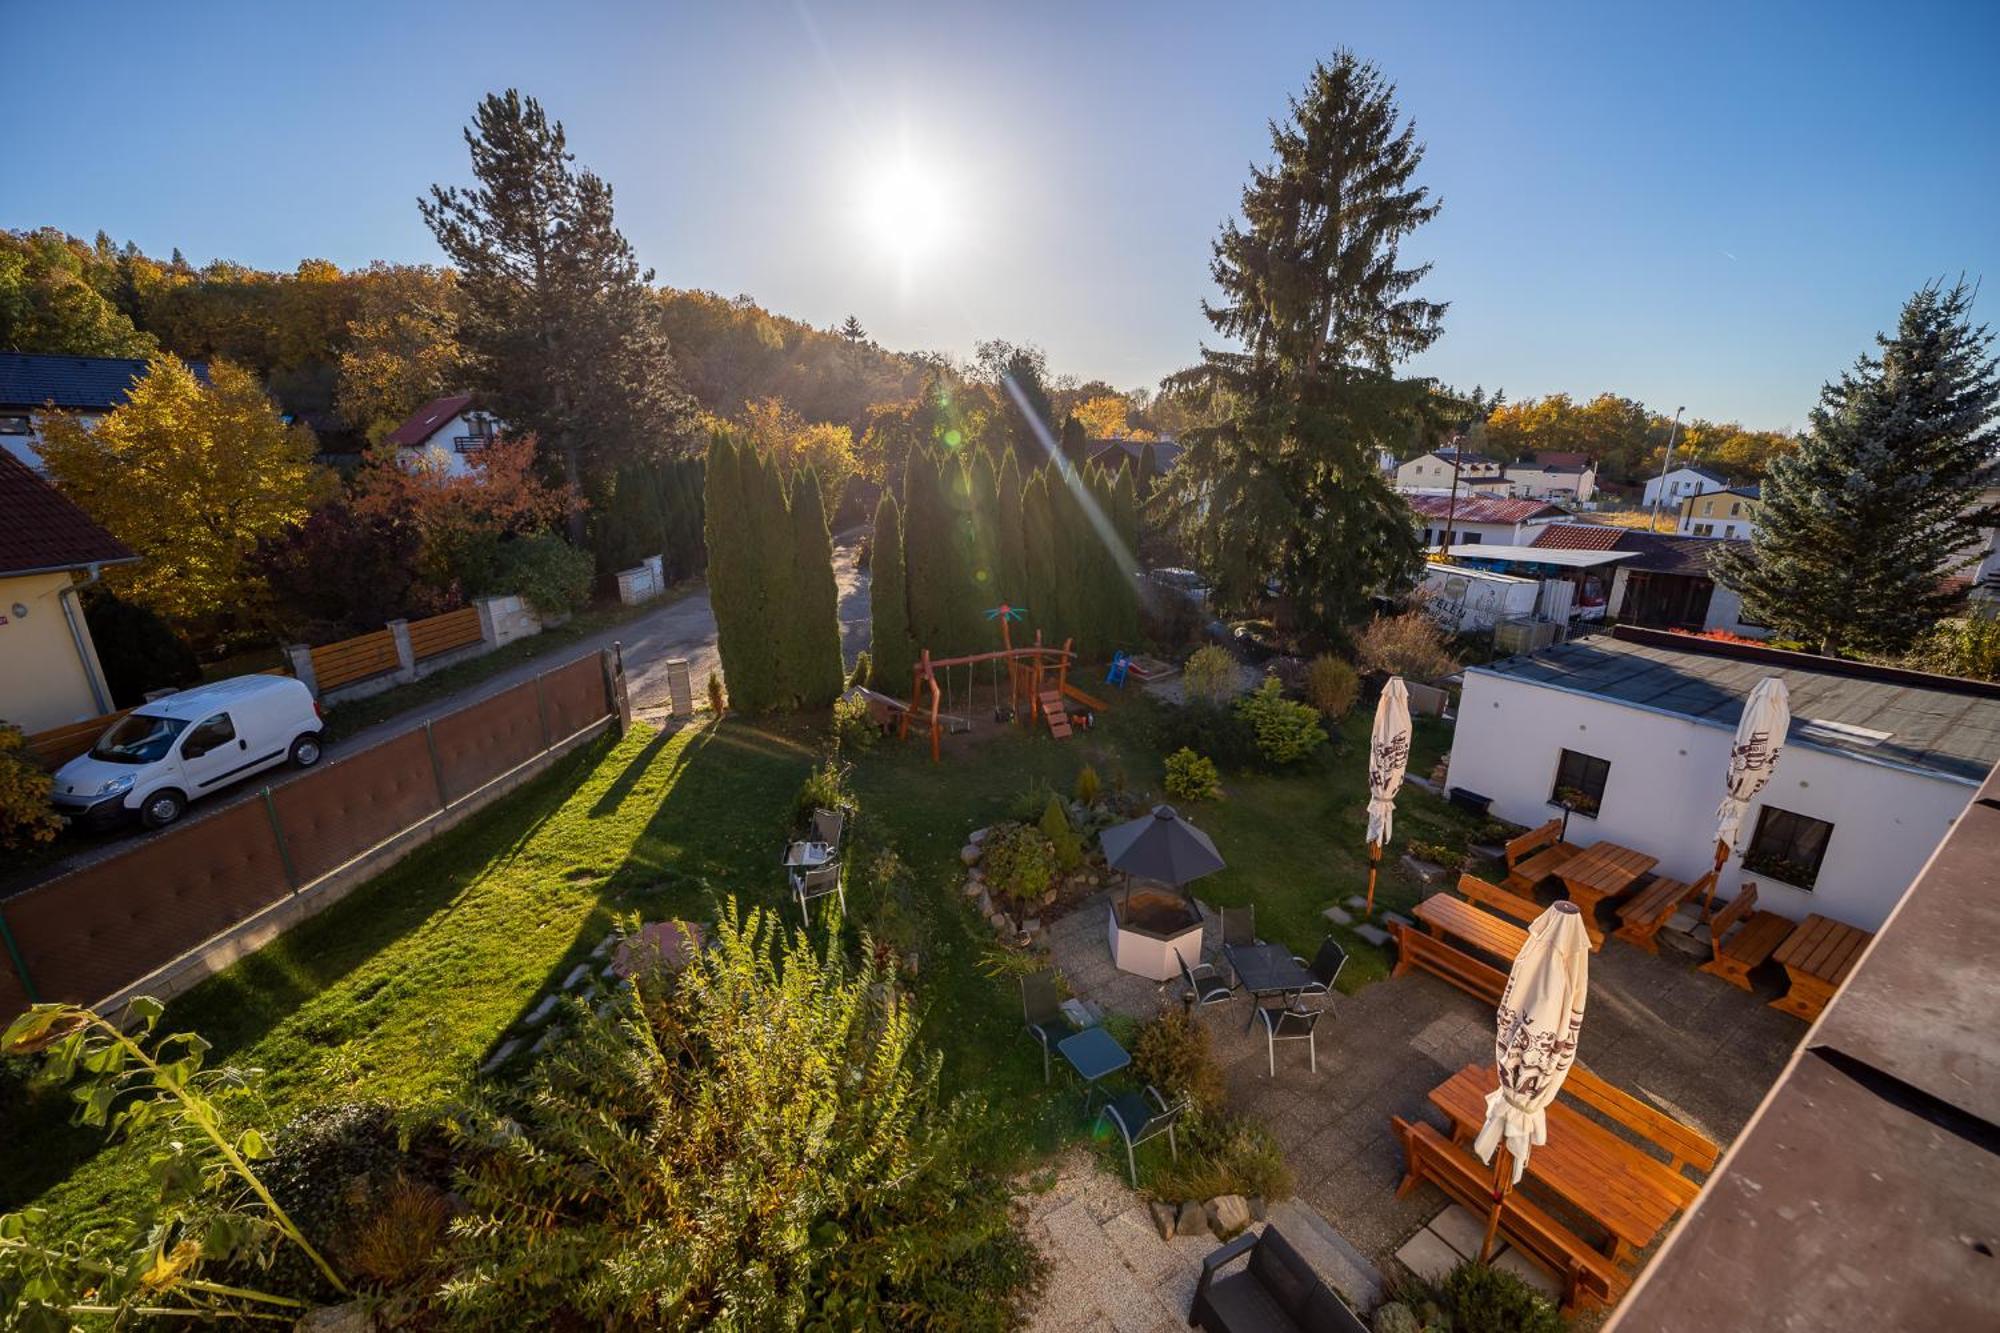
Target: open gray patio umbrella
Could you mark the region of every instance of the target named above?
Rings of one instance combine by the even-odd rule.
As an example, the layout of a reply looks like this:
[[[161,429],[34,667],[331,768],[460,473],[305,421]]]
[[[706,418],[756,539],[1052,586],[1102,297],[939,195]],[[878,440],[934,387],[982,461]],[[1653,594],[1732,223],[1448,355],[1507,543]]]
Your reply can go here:
[[[1181,888],[1191,881],[1226,867],[1211,838],[1180,816],[1172,807],[1162,803],[1145,816],[1105,830],[1100,836],[1100,844],[1110,868],[1133,878],[1150,880]]]

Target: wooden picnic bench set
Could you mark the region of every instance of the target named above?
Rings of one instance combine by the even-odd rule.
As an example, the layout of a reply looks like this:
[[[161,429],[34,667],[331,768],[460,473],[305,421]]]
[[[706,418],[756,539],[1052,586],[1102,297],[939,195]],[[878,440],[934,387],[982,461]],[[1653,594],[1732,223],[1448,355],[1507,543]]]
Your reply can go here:
[[[1596,917],[1599,904],[1610,902],[1620,922],[1608,935],[1657,955],[1657,934],[1684,903],[1712,901],[1716,878],[1713,871],[1689,883],[1650,873],[1658,858],[1604,841],[1582,849],[1563,840],[1561,820],[1553,820],[1505,844],[1506,878],[1499,886],[1470,875],[1460,875],[1457,899],[1442,894],[1423,900],[1413,914],[1423,929],[1390,923],[1399,950],[1394,976],[1416,967],[1433,973],[1488,1002],[1497,1002],[1505,984],[1505,970],[1527,939],[1525,929],[1543,910],[1533,895],[1542,882],[1554,877],[1580,909],[1593,950],[1601,949],[1607,935]],[[1711,956],[1699,969],[1749,991],[1751,971],[1773,960],[1787,973],[1790,988],[1770,1005],[1808,1021],[1817,1017],[1865,949],[1871,934],[1815,913],[1799,923],[1757,907],[1756,884],[1745,882],[1735,898],[1709,917]]]
[[[1615,1302],[1632,1282],[1638,1253],[1655,1242],[1676,1215],[1692,1202],[1702,1186],[1686,1170],[1711,1171],[1721,1155],[1718,1144],[1579,1066],[1573,1067],[1556,1101],[1547,1108],[1547,1142],[1528,1155],[1525,1180],[1601,1226],[1605,1238],[1594,1244],[1579,1235],[1528,1190],[1518,1186],[1495,1202],[1492,1168],[1476,1159],[1469,1148],[1485,1118],[1486,1098],[1498,1085],[1494,1066],[1467,1065],[1428,1095],[1449,1124],[1448,1136],[1426,1122],[1391,1117],[1391,1126],[1405,1154],[1406,1171],[1398,1196],[1427,1181],[1480,1217],[1499,1209],[1499,1234],[1559,1276],[1565,1311]]]

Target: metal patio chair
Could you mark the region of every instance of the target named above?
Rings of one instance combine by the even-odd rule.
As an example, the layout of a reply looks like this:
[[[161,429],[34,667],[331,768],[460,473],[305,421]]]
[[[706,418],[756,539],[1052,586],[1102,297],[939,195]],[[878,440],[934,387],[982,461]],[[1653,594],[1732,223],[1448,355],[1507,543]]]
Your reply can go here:
[[[791,884],[804,916],[809,923],[810,917],[809,903],[813,900],[831,895],[837,898],[844,918],[846,913],[840,861],[830,860],[822,865],[805,871],[791,873]]]
[[[1176,1125],[1189,1104],[1185,1096],[1170,1105],[1155,1087],[1148,1085],[1143,1092],[1129,1092],[1108,1103],[1099,1112],[1099,1122],[1108,1117],[1118,1130],[1124,1142],[1128,1159],[1128,1171],[1133,1187],[1137,1188],[1135,1147],[1163,1134],[1168,1138],[1173,1159],[1177,1161]]]
[[[1025,1029],[1037,1042],[1043,1055],[1045,1084],[1051,1080],[1051,1053],[1057,1044],[1078,1031],[1061,1010],[1061,995],[1052,973],[1044,971],[1020,977]]]
[[[1338,976],[1348,959],[1347,952],[1332,935],[1326,935],[1311,963],[1294,955],[1294,960],[1315,977],[1315,983],[1301,991],[1301,995],[1325,996],[1333,991]]]
[[[1259,1008],[1255,1015],[1263,1025],[1267,1041],[1267,1061],[1270,1076],[1275,1078],[1275,1046],[1278,1042],[1304,1040],[1309,1046],[1309,1069],[1316,1074],[1316,1047],[1314,1035],[1317,1024],[1324,1015],[1323,1010],[1287,1007],[1282,1009]]]
[[[1213,965],[1205,962],[1191,968],[1177,948],[1175,954],[1181,975],[1184,989],[1182,1001],[1190,1013],[1200,1008],[1229,1001],[1235,994],[1235,985],[1219,973]]]

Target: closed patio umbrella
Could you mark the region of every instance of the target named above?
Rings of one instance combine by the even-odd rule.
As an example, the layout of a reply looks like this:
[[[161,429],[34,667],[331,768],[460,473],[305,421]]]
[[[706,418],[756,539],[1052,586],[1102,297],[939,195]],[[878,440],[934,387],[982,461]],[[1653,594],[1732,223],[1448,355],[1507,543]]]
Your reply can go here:
[[[1529,939],[1513,963],[1496,1015],[1495,1049],[1499,1088],[1488,1096],[1486,1118],[1474,1142],[1475,1153],[1495,1166],[1494,1203],[1481,1252],[1482,1262],[1488,1255],[1499,1223],[1501,1198],[1520,1179],[1533,1147],[1546,1142],[1546,1112],[1574,1063],[1587,994],[1590,941],[1577,906],[1560,900],[1539,916],[1529,929]],[[1507,1152],[1496,1161],[1495,1153],[1503,1144]],[[1511,1174],[1506,1171],[1508,1156],[1512,1158]]]
[[[1100,844],[1110,868],[1131,877],[1150,880],[1180,888],[1195,879],[1225,868],[1225,864],[1210,838],[1164,803],[1140,818],[1106,829],[1100,836]]]
[[[1372,914],[1381,851],[1392,832],[1395,799],[1404,779],[1409,756],[1412,730],[1406,685],[1400,677],[1390,677],[1379,698],[1371,732],[1367,840],[1371,856],[1365,913]]]
[[[1788,690],[1782,681],[1774,677],[1761,679],[1747,700],[1738,724],[1725,776],[1725,794],[1718,808],[1714,867],[1718,875],[1739,836],[1750,803],[1768,783],[1780,754],[1790,723]],[[1714,894],[1713,880],[1704,905],[1704,918],[1709,916]]]

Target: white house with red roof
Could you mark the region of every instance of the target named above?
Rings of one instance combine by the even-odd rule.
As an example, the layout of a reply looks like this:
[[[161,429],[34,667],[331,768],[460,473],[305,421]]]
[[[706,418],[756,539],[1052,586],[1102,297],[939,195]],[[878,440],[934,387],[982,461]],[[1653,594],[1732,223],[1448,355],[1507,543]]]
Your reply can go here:
[[[473,394],[461,393],[436,398],[425,404],[387,436],[385,442],[396,447],[400,459],[411,465],[419,459],[430,459],[453,476],[471,472],[470,459],[504,433],[504,423],[478,408]]]
[[[1403,492],[1403,499],[1413,512],[1425,547],[1445,546],[1448,532],[1452,546],[1485,543],[1504,545],[1527,545],[1542,527],[1569,517],[1561,508],[1541,500],[1498,497],[1461,491],[1457,496],[1427,492]]]

